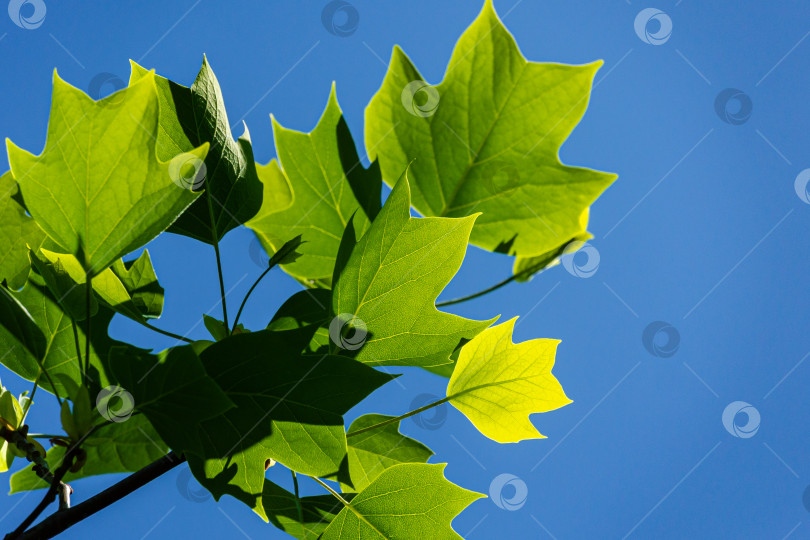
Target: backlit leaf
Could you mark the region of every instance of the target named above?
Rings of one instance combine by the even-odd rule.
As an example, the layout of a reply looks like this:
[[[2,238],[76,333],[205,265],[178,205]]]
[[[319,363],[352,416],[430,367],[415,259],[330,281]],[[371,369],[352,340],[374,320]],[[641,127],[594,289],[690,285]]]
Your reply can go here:
[[[19,188],[10,171],[0,176],[0,247],[0,282],[5,280],[9,288],[15,290],[21,288],[25,284],[30,268],[30,263],[28,257],[28,246],[34,249],[39,248],[45,238],[45,234],[31,217],[25,214],[25,209],[18,200],[19,196]]]

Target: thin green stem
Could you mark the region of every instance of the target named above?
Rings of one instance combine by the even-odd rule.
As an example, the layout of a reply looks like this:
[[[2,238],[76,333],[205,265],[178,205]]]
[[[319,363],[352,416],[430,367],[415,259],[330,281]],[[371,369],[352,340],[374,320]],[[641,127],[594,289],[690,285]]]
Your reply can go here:
[[[257,279],[253,284],[247,293],[242,302],[236,316],[231,333],[236,329],[239,319],[244,308],[250,296],[254,290],[258,285],[263,278],[270,272],[274,265],[268,267]]]
[[[45,367],[40,360],[37,359],[37,363],[41,373],[45,375],[46,378],[51,386],[51,391],[55,396],[61,409],[62,401],[59,395],[57,389],[56,385],[55,385],[53,380]],[[79,366],[81,370],[81,363]]]
[[[290,469],[294,485],[294,495],[295,493],[297,512],[298,510],[299,523],[304,524],[303,511],[300,499],[299,490],[299,486],[297,476],[294,470]]]
[[[68,437],[65,435],[44,434],[36,433],[32,433],[34,434],[29,433],[28,436],[33,438],[46,439],[65,439]]]
[[[319,478],[313,476],[312,478],[323,487],[328,491],[341,502],[344,506],[349,507],[349,503],[338,493],[329,486]]]
[[[226,298],[221,260],[221,256],[219,248],[219,242],[213,208],[212,196],[210,192],[210,186],[209,181],[206,177],[206,190],[205,195],[209,212],[213,246],[215,251],[220,289],[223,314],[223,320],[226,331],[229,331],[229,327],[227,311]]]
[[[188,338],[150,325],[150,324],[139,319],[138,323],[145,327],[158,333],[175,339],[181,341],[188,343],[194,343],[194,340]]]
[[[391,418],[385,421],[379,423],[347,434],[347,438],[355,436],[378,428],[392,423],[397,422],[425,411],[449,401],[451,397],[446,397],[419,408],[399,416]]]
[[[24,425],[26,417],[33,402],[33,399],[37,389],[40,378],[42,375],[42,371],[41,369],[35,380],[32,390],[24,407],[23,412],[22,419],[19,425]]]
[[[81,347],[79,339],[78,330],[75,320],[71,319],[71,324],[73,331],[76,350],[78,363],[78,366],[81,372],[83,366],[82,357]],[[85,315],[89,318],[89,312]]]

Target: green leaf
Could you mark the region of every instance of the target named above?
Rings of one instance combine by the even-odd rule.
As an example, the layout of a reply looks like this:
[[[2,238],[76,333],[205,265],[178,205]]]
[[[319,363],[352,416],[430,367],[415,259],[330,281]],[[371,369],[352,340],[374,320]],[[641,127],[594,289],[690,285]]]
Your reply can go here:
[[[0,343],[4,352],[0,357],[0,361],[8,368],[24,378],[33,381],[40,372],[39,361],[44,359],[49,348],[48,341],[32,315],[18,299],[18,293],[12,293],[0,285]]]
[[[558,265],[560,261],[560,257],[568,251],[578,249],[585,242],[593,237],[590,233],[584,232],[574,236],[570,241],[562,244],[552,249],[545,253],[532,257],[516,257],[513,267],[513,274],[517,276],[516,281],[521,282],[527,282],[537,273]],[[586,209],[580,217],[583,231],[585,231],[588,221],[589,212]]]
[[[356,148],[338,103],[333,85],[327,106],[315,129],[307,134],[284,128],[273,118],[273,127],[277,150],[283,172],[271,168],[273,176],[285,174],[293,193],[292,205],[283,211],[270,213],[262,212],[247,224],[256,234],[268,252],[273,252],[292,236],[301,234],[306,244],[301,248],[302,258],[282,268],[297,279],[309,285],[329,286],[341,237],[350,217],[355,214],[354,224],[357,235],[361,236],[380,208],[381,178],[376,163],[367,170],[361,165]]]
[[[356,360],[373,365],[435,366],[450,363],[449,357],[461,339],[471,339],[494,321],[474,321],[436,310],[435,303],[437,296],[457,272],[463,260],[470,232],[476,216],[461,218],[411,218],[410,213],[410,190],[407,171],[394,188],[381,211],[367,232],[355,246],[333,290],[332,313],[354,317],[358,332],[351,340],[340,339],[336,331],[333,339],[342,348],[356,353]],[[346,323],[342,318],[331,323],[330,329],[340,330]],[[368,334],[362,342],[363,324]]]
[[[166,161],[209,141],[212,149],[205,159],[206,176],[205,182],[206,193],[182,214],[169,230],[211,244],[221,239],[226,233],[253,217],[262,205],[262,186],[257,175],[249,133],[246,127],[243,135],[235,142],[230,128],[219,83],[205,56],[202,66],[190,89],[159,76],[155,76],[160,102],[160,131],[158,135],[158,156]],[[131,86],[149,74],[147,70],[132,62]],[[205,197],[210,197],[213,220],[209,211],[209,202]]]
[[[105,474],[132,472],[139,470],[167,453],[168,449],[144,415],[134,416],[122,423],[109,423],[100,427],[84,442],[82,447],[87,453],[87,461],[78,472],[68,472],[63,481],[70,483],[78,479]],[[45,488],[49,485],[33,472],[31,464],[24,469],[13,474],[10,479],[11,494]],[[55,470],[63,461],[66,447],[55,446],[46,453],[46,459],[51,469]]]
[[[284,243],[282,247],[277,250],[268,261],[268,266],[272,268],[277,265],[284,264],[292,264],[303,255],[298,250],[303,242],[301,234]]]
[[[602,61],[582,66],[527,62],[494,10],[491,0],[487,0],[480,15],[458,40],[443,81],[437,87],[429,86],[401,49],[395,47],[385,80],[366,110],[366,147],[370,157],[379,159],[384,180],[392,185],[409,162],[414,206],[423,216],[459,217],[481,212],[470,237],[471,243],[489,250],[530,258],[546,253],[585,232],[579,217],[615,179],[616,175],[562,165],[558,156],[559,149],[584,114],[588,104],[592,80]]]
[[[207,373],[200,358],[190,344],[165,350],[156,355],[146,354],[133,354],[131,350],[115,349],[110,355],[110,361],[107,367],[110,378],[131,395],[135,410],[142,412],[150,421],[163,440],[177,453],[186,452],[202,453],[204,446],[202,431],[204,421],[218,417],[233,407],[233,403],[220,387]],[[119,417],[128,411],[113,411]]]
[[[148,319],[159,318],[162,313],[164,300],[164,290],[158,282],[148,250],[144,250],[140,257],[133,261],[125,262],[121,260],[116,261],[111,268],[126,290],[129,300],[124,299],[122,303],[130,304],[132,308],[144,318]]]
[[[343,507],[332,495],[323,495],[302,497],[297,501],[295,495],[266,479],[262,496],[262,503],[271,523],[288,534],[300,540],[315,540],[319,537]],[[300,518],[298,504],[300,504],[300,516],[303,517],[303,523]]]
[[[11,169],[20,186],[28,210],[42,229],[67,253],[77,256],[87,272],[95,276],[125,254],[144,245],[168,227],[198,195],[172,181],[168,162],[161,162],[156,155],[156,138],[158,134],[158,101],[154,76],[151,72],[128,88],[97,102],[55,75],[52,105],[45,148],[40,156],[35,156],[7,141]],[[208,149],[207,143],[187,152],[196,159],[204,158]]]
[[[467,343],[462,349],[447,388],[447,397],[450,403],[465,415],[482,434],[500,443],[518,442],[525,439],[546,438],[531,424],[529,414],[554,410],[572,402],[565,394],[559,382],[551,373],[559,340],[545,339],[536,339],[517,344],[512,343],[512,334],[517,317],[489,328]]]
[[[0,278],[0,282],[5,280],[9,288],[14,290],[19,289],[24,285],[30,270],[30,263],[28,257],[28,246],[34,249],[39,248],[46,236],[32,217],[26,215],[25,209],[17,199],[19,195],[19,188],[10,171],[0,176],[0,247]]]
[[[224,322],[217,319],[206,314],[203,314],[204,325],[214,339],[216,341],[220,341],[229,336],[229,329],[225,326]]]
[[[268,325],[266,329],[279,331],[306,328],[316,328],[315,333],[307,348],[308,352],[315,353],[328,351],[330,341],[328,328],[330,320],[331,291],[327,289],[307,289],[296,293],[282,304]]]
[[[409,463],[396,465],[387,469],[375,480],[352,500],[332,521],[322,535],[321,540],[335,540],[343,538],[381,538],[385,539],[416,538],[428,540],[462,539],[451,527],[452,519],[474,501],[483,496],[477,493],[463,489],[449,482],[443,475],[445,464],[426,464]]]
[[[217,499],[228,493],[253,508],[263,519],[268,520],[261,501],[267,459],[272,459],[289,468],[307,475],[328,476],[336,472],[346,458],[347,448],[342,415],[392,377],[345,357],[333,356],[301,356],[300,352],[311,338],[311,331],[307,329],[281,332],[269,330],[231,336],[207,348],[201,355],[206,371],[220,386],[237,407],[221,416],[203,423],[202,433],[207,445],[204,459],[189,456],[189,464],[195,476]]]
[[[95,295],[114,311],[137,321],[158,317],[162,311],[163,290],[158,283],[147,250],[142,254],[136,261],[125,263],[119,259],[111,267],[104,270],[92,279],[92,287],[95,294],[91,311],[92,316],[96,312]],[[83,320],[86,309],[85,289],[86,277],[79,261],[73,255],[56,253],[41,247],[39,255],[32,253],[32,262],[43,277],[56,298],[62,299],[60,303],[75,320]]]
[[[347,432],[348,440],[349,469],[352,486],[341,484],[343,491],[362,491],[388,468],[401,463],[425,463],[434,453],[420,442],[399,433],[400,421],[393,422],[379,428],[362,433],[351,437],[353,432],[382,423],[394,417],[377,414],[367,414],[358,418],[352,423]]]

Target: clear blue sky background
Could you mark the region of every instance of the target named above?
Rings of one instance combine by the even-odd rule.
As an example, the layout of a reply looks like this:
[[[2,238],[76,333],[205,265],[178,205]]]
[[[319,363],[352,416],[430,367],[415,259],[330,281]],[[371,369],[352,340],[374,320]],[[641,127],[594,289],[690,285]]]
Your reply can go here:
[[[436,450],[435,462],[448,462],[447,477],[464,486],[487,494],[493,479],[506,472],[519,478],[500,493],[517,504],[515,490],[526,484],[524,506],[510,512],[483,498],[453,522],[457,531],[467,538],[784,538],[810,538],[810,518],[802,496],[810,481],[809,362],[807,262],[810,209],[794,191],[794,180],[809,164],[810,9],[802,1],[755,2],[664,0],[655,5],[672,20],[672,36],[662,45],[647,44],[634,31],[634,19],[646,5],[633,0],[565,2],[498,0],[494,3],[529,60],[579,63],[605,59],[588,113],[560,153],[566,162],[616,172],[621,177],[593,207],[591,226],[601,265],[591,278],[576,278],[561,267],[453,310],[469,317],[521,316],[515,338],[562,338],[554,371],[575,403],[532,419],[549,439],[500,446],[483,437],[453,408],[437,430],[406,421],[403,429]],[[53,67],[68,81],[85,90],[97,73],[108,72],[127,80],[129,57],[177,81],[190,85],[206,52],[221,84],[232,123],[244,115],[261,163],[275,156],[269,114],[274,113],[285,126],[307,131],[316,124],[334,79],[350,127],[361,142],[364,108],[382,81],[393,44],[400,44],[431,82],[440,81],[456,39],[481,9],[479,2],[413,0],[409,2],[352,1],[360,17],[358,29],[347,38],[330,34],[320,22],[325,0],[292,2],[101,2],[82,4],[46,0],[47,14],[41,27],[27,31],[0,16],[0,134],[35,152],[44,146]],[[183,471],[174,471],[65,534],[68,539],[102,534],[123,538],[227,537],[284,538],[234,500],[193,502],[197,488]],[[168,291],[163,327],[205,338],[199,315],[215,306],[218,296],[213,249],[168,234],[150,246],[161,281]],[[442,394],[445,382],[431,374],[410,372],[352,412],[403,413],[420,393]],[[225,278],[235,304],[262,270],[251,258],[252,234],[239,229],[225,237]],[[445,292],[447,298],[481,289],[509,274],[510,259],[471,248],[461,272]],[[262,284],[243,321],[260,328],[297,285],[280,271]],[[726,124],[715,111],[715,97],[727,88],[741,89],[754,105],[750,119],[739,125]],[[739,400],[758,410],[761,424],[752,438],[734,437],[722,424],[723,409]],[[641,341],[645,327],[664,320],[677,331],[678,349],[671,357],[650,355]],[[15,527],[39,499],[40,494],[0,499],[0,531]],[[173,343],[117,318],[111,328],[116,337],[158,349]],[[31,422],[43,429],[56,429],[54,404],[42,395]],[[74,500],[82,500],[118,479],[105,477],[76,482]],[[3,371],[3,380],[19,392],[28,387]],[[654,342],[666,351],[666,334],[660,331]],[[287,476],[272,470],[270,477],[288,486]],[[304,482],[304,491],[315,494],[317,486]],[[657,21],[646,28],[656,35]]]

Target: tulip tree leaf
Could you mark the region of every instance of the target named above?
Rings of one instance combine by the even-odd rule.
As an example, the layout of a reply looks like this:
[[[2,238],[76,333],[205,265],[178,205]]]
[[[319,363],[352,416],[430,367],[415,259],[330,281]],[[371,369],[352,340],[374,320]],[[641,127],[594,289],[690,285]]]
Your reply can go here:
[[[307,134],[284,128],[273,118],[274,136],[281,166],[293,192],[292,205],[285,210],[258,217],[247,224],[256,234],[269,253],[294,236],[300,234],[306,243],[300,249],[303,257],[292,263],[283,265],[284,269],[298,280],[311,285],[329,286],[341,237],[351,216],[355,215],[353,222],[357,235],[361,236],[380,209],[381,180],[378,166],[374,163],[368,170],[362,166],[354,143],[338,103],[334,86],[323,114],[314,130]]]
[[[75,255],[88,273],[96,275],[126,254],[144,245],[168,227],[199,195],[181,187],[173,181],[169,171],[169,163],[159,160],[156,154],[156,138],[158,134],[158,102],[154,74],[149,73],[128,88],[97,102],[55,75],[51,114],[45,148],[41,155],[35,156],[7,141],[11,169],[20,186],[28,210],[42,229],[67,253]],[[187,152],[202,160],[208,151],[208,143]]]
[[[353,433],[365,428],[379,424],[393,417],[377,414],[367,414],[358,418],[352,423],[347,432],[350,477],[352,486],[342,484],[343,491],[358,492],[364,489],[389,467],[402,463],[425,463],[434,453],[422,443],[399,433],[400,421],[393,422],[381,427],[352,436]]]
[[[44,233],[32,217],[26,215],[25,209],[18,200],[19,188],[11,173],[7,172],[0,177],[0,247],[0,278],[0,282],[5,280],[9,288],[15,290],[19,289],[24,285],[30,270],[30,264],[28,256],[28,245],[33,249],[38,249],[46,237]]]
[[[458,487],[447,480],[442,473],[446,464],[405,463],[388,468],[367,487],[350,501],[332,521],[322,535],[321,540],[336,540],[344,538],[368,538],[397,539],[402,538],[443,539],[462,539],[451,527],[452,520],[466,507],[483,495]]]
[[[68,472],[63,480],[68,483],[83,478],[105,474],[132,472],[137,471],[168,453],[168,448],[144,415],[130,417],[124,422],[113,422],[105,424],[96,430],[83,444],[83,448],[87,453],[87,461],[78,472]],[[45,488],[50,485],[35,474],[30,465],[24,469],[13,474],[10,479],[11,494]],[[55,470],[61,464],[67,448],[55,445],[46,453],[46,459],[51,469]]]
[[[273,317],[267,328],[278,331],[312,327],[317,329],[308,346],[307,351],[312,353],[323,352],[330,342],[328,329],[330,321],[331,290],[326,289],[308,289],[295,293],[283,303]]]
[[[144,250],[140,257],[132,261],[125,262],[121,260],[116,261],[111,268],[113,272],[123,285],[126,291],[129,301],[124,298],[124,303],[131,303],[133,309],[145,319],[159,318],[162,313],[164,300],[164,290],[159,283],[148,250]]]
[[[442,82],[436,87],[429,86],[402,50],[395,47],[385,80],[366,110],[366,145],[370,158],[378,158],[384,180],[392,185],[409,162],[414,207],[424,216],[459,217],[482,212],[470,236],[471,243],[489,250],[530,258],[549,252],[585,232],[579,217],[615,179],[615,175],[563,165],[557,156],[560,147],[580,120],[587,108],[593,77],[602,62],[579,66],[527,61],[487,0],[480,15],[459,39]]]
[[[342,508],[341,504],[331,495],[306,496],[296,500],[295,495],[266,479],[262,496],[262,503],[271,523],[288,534],[300,540],[315,540],[319,537]],[[351,498],[351,494],[346,494],[344,498]]]
[[[559,340],[547,339],[536,339],[517,344],[512,344],[512,333],[517,317],[489,328],[467,343],[462,349],[447,388],[448,401],[465,415],[482,434],[500,443],[518,442],[525,439],[546,438],[531,424],[529,414],[554,410],[572,402],[565,394],[559,382],[551,373]]]
[[[243,135],[235,142],[229,124],[219,83],[205,56],[202,66],[192,86],[186,87],[159,76],[155,76],[160,102],[160,131],[158,135],[158,157],[169,160],[206,142],[211,142],[211,150],[205,158],[205,185],[191,186],[195,189],[205,187],[206,193],[182,214],[169,230],[210,244],[214,243],[214,231],[218,241],[228,232],[253,217],[262,205],[262,185],[257,175],[250,136],[246,127]],[[131,86],[150,72],[132,62]],[[211,199],[211,214],[207,197]]]
[[[332,311],[336,314],[350,314],[363,323],[367,334],[363,347],[356,351],[356,360],[373,365],[435,366],[450,363],[449,357],[461,339],[470,339],[492,323],[492,321],[474,321],[436,310],[435,303],[437,296],[457,272],[463,260],[470,232],[477,216],[458,218],[411,218],[408,173],[404,173],[371,227],[355,246],[333,290]]]
[[[338,471],[348,453],[342,415],[392,377],[345,357],[324,355],[301,357],[300,352],[311,338],[311,331],[305,329],[281,332],[269,330],[231,336],[208,347],[201,355],[206,371],[220,386],[237,407],[221,416],[203,423],[202,434],[207,446],[201,458],[190,455],[189,464],[195,476],[217,499],[228,493],[252,508],[264,519],[268,520],[261,501],[267,460],[271,459],[302,474],[326,477]]]

